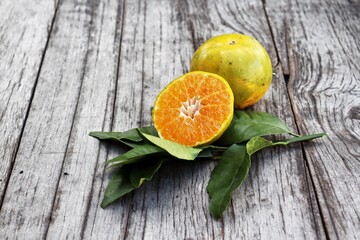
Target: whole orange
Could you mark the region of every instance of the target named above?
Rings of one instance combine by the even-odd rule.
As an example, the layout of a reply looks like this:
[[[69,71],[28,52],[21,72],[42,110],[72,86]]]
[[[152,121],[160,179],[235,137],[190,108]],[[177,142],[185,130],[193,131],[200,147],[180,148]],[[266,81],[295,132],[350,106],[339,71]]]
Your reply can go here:
[[[190,71],[203,71],[218,74],[227,80],[234,94],[234,106],[238,109],[242,109],[255,103],[263,97],[271,84],[272,78],[272,68],[271,61],[267,52],[263,46],[258,41],[252,37],[241,34],[224,34],[210,39],[201,45],[192,57]]]

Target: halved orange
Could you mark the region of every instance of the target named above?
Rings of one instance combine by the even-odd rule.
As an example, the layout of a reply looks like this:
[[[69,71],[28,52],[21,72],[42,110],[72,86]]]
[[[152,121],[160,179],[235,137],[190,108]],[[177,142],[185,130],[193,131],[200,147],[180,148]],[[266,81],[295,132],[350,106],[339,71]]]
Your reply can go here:
[[[154,124],[160,137],[169,140],[188,146],[197,146],[210,143],[218,139],[228,127],[233,117],[234,105],[234,95],[227,81],[219,75],[200,71],[192,71],[170,82],[159,94],[155,102],[152,115]]]

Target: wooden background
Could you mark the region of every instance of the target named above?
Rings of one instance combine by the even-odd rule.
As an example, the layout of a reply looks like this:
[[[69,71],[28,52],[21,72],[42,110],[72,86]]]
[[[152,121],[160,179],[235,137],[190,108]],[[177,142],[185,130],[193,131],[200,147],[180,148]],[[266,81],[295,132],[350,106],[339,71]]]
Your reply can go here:
[[[0,239],[359,239],[360,233],[360,23],[360,0],[197,0],[35,0],[0,0]],[[325,131],[329,133],[329,137],[305,143],[265,150],[255,156],[249,176],[242,187],[235,192],[231,205],[221,221],[216,221],[209,216],[206,187],[214,162],[206,161],[191,163],[181,162],[163,167],[153,180],[105,210],[99,207],[109,175],[104,169],[104,162],[122,151],[115,146],[101,143],[87,135],[91,131],[121,131],[151,124],[151,107],[157,94],[168,82],[188,71],[191,57],[198,46],[213,35],[238,32],[254,36],[265,46],[271,56],[274,72],[273,83],[265,98],[249,109],[274,113],[302,135]]]

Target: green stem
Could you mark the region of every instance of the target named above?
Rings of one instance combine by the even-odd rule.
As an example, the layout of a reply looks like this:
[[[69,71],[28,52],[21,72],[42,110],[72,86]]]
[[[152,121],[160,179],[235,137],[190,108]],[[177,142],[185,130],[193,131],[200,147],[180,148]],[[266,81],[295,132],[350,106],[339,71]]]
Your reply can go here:
[[[303,141],[306,141],[314,139],[327,135],[327,133],[323,132],[324,133],[311,134],[313,135],[300,136],[296,137],[281,141],[275,142],[272,145],[272,146],[277,145],[286,145],[292,143]]]

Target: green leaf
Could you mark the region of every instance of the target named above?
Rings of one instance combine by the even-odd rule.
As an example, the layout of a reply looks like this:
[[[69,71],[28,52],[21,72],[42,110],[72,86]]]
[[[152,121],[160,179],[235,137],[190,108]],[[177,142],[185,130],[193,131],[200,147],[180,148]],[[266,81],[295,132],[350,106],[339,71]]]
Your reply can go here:
[[[205,145],[205,146],[198,147],[202,149],[203,149],[196,158],[215,158],[215,155],[219,155],[217,154],[221,153],[227,149],[227,147],[216,146],[212,145]]]
[[[100,207],[105,208],[112,203],[118,199],[142,185],[145,180],[151,180],[153,176],[159,169],[163,163],[163,159],[155,159],[157,160],[149,159],[145,159],[143,163],[134,164],[123,166],[112,176],[106,188],[103,200]]]
[[[149,141],[159,147],[163,149],[173,156],[180,159],[187,160],[194,160],[203,149],[190,147],[180,144],[164,139],[157,137],[141,132],[142,135]]]
[[[101,205],[102,208],[105,208],[112,203],[121,197],[135,189],[132,185],[130,179],[131,166],[124,166],[119,169],[111,178],[106,188],[103,199]]]
[[[137,146],[138,144],[144,140],[141,134],[139,134],[139,128],[135,128],[124,132],[90,132],[90,136],[97,138],[101,140],[108,140],[120,142],[133,148]],[[140,130],[150,135],[157,136],[158,136],[156,129],[152,126],[148,126],[146,127],[140,128]]]
[[[227,149],[223,154],[220,159],[217,165],[214,169],[211,174],[207,189],[209,194],[211,198],[210,202],[209,207],[211,213],[215,218],[219,218],[225,210],[230,202],[231,196],[233,192],[243,181],[247,177],[249,169],[251,164],[250,157],[247,153],[246,148],[244,144],[234,144]]]
[[[109,168],[119,167],[119,166],[136,162],[143,160],[146,157],[148,157],[152,155],[161,154],[166,154],[166,151],[163,149],[154,145],[148,143],[144,143],[140,145],[139,145],[125,153],[112,159],[107,161],[106,163],[112,165],[109,165]]]
[[[142,137],[139,135],[137,129],[133,129],[123,132],[91,132],[89,135],[93,137],[97,138],[101,140],[108,140],[119,141],[124,139],[136,142],[140,142],[143,141]]]
[[[212,158],[214,157],[211,150],[209,149],[203,149],[198,155],[196,158]]]
[[[247,152],[250,156],[256,152],[262,149],[273,145],[273,142],[271,141],[269,141],[259,136],[251,138],[248,142],[247,141],[246,148]]]
[[[139,134],[139,131],[143,133],[157,137],[158,137],[158,133],[154,126],[149,126],[145,127],[139,128],[137,129],[138,131],[138,133],[141,137],[141,134]]]
[[[235,143],[240,143],[248,140],[256,136],[261,136],[273,134],[278,134],[289,133],[296,136],[279,118],[271,114],[263,112],[257,112],[243,111],[239,110],[234,112],[234,116],[232,121],[230,125],[224,133],[216,143],[222,146],[229,146]]]
[[[254,153],[264,148],[272,146],[281,145],[285,145],[296,142],[313,140],[314,139],[327,135],[326,133],[320,133],[316,134],[296,137],[280,141],[274,142],[267,140],[259,136],[251,138],[247,143],[246,146],[247,153],[251,156]]]
[[[144,160],[141,164],[136,164],[133,168],[131,172],[130,177],[131,183],[133,187],[138,188],[141,186],[144,181],[148,181],[151,180],[154,175],[160,168],[163,162],[163,159],[159,158],[161,159],[148,159]]]

